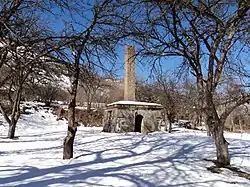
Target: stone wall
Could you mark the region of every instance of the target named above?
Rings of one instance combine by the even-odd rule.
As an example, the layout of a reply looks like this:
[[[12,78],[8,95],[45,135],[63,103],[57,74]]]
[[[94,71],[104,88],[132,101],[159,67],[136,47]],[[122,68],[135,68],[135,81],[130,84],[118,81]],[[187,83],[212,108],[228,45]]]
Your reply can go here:
[[[137,108],[131,107],[127,107],[125,108],[113,108],[106,110],[104,117],[104,126],[103,131],[108,132],[118,132],[122,133],[127,132],[134,132],[135,130],[135,119],[136,115],[142,115],[143,117],[141,124],[141,132],[145,134],[151,132],[157,131],[160,130],[159,127],[159,123],[162,119],[162,110],[160,109]]]

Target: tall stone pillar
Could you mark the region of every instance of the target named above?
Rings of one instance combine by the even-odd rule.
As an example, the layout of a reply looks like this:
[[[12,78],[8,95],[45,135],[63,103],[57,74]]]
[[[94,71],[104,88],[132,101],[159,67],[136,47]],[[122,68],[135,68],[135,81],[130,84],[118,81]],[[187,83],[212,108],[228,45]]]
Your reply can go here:
[[[124,68],[125,66],[124,79],[124,100],[135,100],[135,46],[125,46],[125,63]]]

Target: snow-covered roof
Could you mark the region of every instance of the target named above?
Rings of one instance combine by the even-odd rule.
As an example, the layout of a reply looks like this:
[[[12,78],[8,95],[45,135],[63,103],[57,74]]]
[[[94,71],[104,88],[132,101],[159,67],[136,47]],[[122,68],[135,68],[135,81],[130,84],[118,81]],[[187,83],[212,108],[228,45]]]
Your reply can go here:
[[[162,105],[160,104],[155,103],[141,102],[137,101],[133,101],[121,100],[123,101],[119,101],[108,104],[107,106],[120,105],[132,105],[147,106],[157,106],[162,107]]]

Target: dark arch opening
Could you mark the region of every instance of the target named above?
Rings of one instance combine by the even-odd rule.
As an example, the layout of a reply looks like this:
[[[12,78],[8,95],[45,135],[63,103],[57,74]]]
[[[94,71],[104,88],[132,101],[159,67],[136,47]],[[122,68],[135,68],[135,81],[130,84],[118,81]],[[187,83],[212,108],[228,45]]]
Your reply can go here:
[[[139,114],[135,116],[135,132],[141,132],[141,125],[143,117],[143,116]]]

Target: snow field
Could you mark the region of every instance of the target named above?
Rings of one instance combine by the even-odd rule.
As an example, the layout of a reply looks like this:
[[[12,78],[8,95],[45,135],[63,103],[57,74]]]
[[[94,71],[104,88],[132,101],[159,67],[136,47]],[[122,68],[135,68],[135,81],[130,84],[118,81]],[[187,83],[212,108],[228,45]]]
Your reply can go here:
[[[56,117],[48,110],[41,109],[38,111],[32,111],[32,115],[24,115],[19,121],[16,133],[19,138],[15,140],[6,139],[7,125],[0,126],[0,186],[7,186],[24,187],[31,186],[37,187],[48,186],[52,187],[65,186],[124,187],[147,187],[184,186],[221,187],[250,186],[250,181],[244,178],[237,177],[230,171],[225,169],[221,174],[217,174],[207,171],[206,167],[214,164],[203,160],[204,158],[215,159],[215,147],[211,137],[207,137],[205,132],[175,128],[172,134],[165,132],[157,132],[146,135],[138,133],[117,134],[111,133],[103,133],[100,128],[79,127],[75,141],[74,154],[74,158],[70,160],[62,160],[62,146],[63,140],[66,135],[67,127],[66,121],[56,121]],[[244,134],[226,133],[226,137],[230,144],[229,146],[232,164],[242,169],[250,172],[250,134]]]

